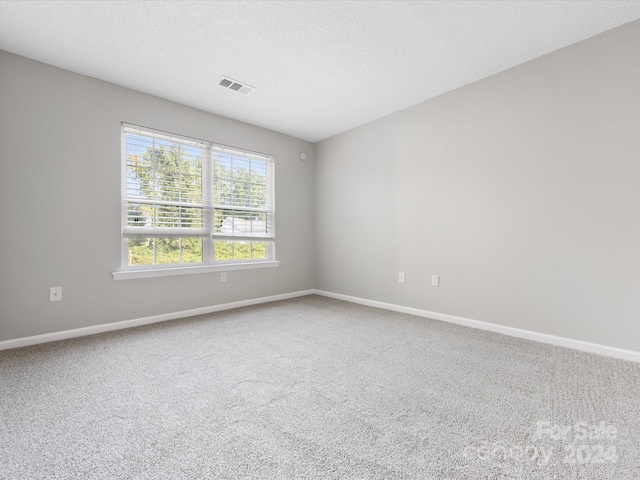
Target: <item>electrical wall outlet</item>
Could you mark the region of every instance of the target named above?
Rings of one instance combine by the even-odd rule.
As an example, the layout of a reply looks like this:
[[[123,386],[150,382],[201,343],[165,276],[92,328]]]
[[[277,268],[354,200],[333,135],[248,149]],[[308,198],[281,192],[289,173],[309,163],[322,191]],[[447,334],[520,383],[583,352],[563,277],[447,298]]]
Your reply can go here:
[[[432,275],[432,286],[435,287],[439,287],[440,279],[438,275]]]
[[[51,302],[62,301],[62,287],[50,287],[50,300]]]
[[[405,278],[405,272],[399,272],[398,275],[398,282],[401,283],[405,283],[406,279]]]
[[[226,272],[222,272],[224,273],[221,273],[220,280],[222,282],[226,282],[227,280],[227,276]]]

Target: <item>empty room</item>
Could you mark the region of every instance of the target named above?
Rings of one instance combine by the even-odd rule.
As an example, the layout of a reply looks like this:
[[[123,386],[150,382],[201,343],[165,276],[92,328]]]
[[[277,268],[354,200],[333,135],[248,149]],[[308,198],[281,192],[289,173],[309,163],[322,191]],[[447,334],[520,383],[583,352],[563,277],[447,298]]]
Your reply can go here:
[[[19,1],[0,1],[0,479],[367,479],[632,480],[640,477],[640,1]]]

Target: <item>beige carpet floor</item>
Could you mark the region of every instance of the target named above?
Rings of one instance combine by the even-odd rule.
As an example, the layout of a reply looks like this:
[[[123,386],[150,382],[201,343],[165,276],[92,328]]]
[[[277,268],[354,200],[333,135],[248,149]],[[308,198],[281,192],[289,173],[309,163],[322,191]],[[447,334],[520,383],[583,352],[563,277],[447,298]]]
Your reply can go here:
[[[311,296],[88,337],[0,352],[0,479],[372,479],[640,479],[640,365],[406,315],[360,306],[317,296]]]

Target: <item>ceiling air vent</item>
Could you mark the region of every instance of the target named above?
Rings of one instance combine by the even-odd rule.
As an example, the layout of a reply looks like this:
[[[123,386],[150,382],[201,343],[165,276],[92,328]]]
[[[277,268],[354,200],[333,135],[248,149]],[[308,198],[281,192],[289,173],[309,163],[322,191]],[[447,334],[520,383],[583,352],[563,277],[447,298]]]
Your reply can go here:
[[[224,76],[222,76],[217,84],[228,89],[233,90],[244,95],[247,95],[254,91],[255,87],[250,86],[229,78]]]

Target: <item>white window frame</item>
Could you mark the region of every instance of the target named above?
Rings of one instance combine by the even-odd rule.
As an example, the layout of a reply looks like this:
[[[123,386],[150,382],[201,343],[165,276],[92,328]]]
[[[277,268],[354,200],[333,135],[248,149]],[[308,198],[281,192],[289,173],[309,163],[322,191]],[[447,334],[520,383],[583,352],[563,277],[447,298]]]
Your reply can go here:
[[[121,269],[112,274],[115,280],[202,273],[273,267],[279,266],[280,262],[275,259],[275,164],[273,156],[223,145],[212,142],[166,132],[123,122],[121,128]],[[127,132],[147,137],[197,146],[203,150],[202,165],[203,228],[193,229],[170,227],[132,227],[128,225],[128,204],[137,200],[127,196],[127,155],[126,136]],[[267,214],[267,218],[264,235],[222,234],[214,231],[214,210],[223,206],[213,204],[213,158],[215,152],[266,161],[267,171],[267,208],[260,210]],[[129,239],[132,235],[164,237],[185,237],[184,233],[203,238],[203,262],[194,264],[164,264],[133,266],[129,265],[128,251]],[[267,246],[267,259],[215,261],[214,244],[215,240],[244,241],[265,241]],[[241,207],[233,207],[237,212],[248,211]]]

